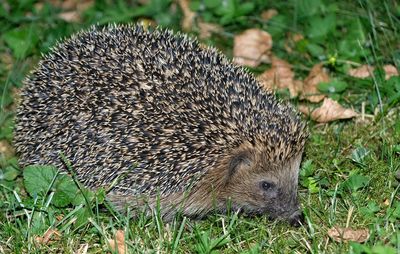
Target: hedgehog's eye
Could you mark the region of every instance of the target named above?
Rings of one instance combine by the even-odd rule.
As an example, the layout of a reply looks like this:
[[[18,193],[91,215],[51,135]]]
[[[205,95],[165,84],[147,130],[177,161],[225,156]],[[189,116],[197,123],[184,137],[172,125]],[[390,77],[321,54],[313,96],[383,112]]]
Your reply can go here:
[[[261,185],[261,188],[265,191],[269,191],[273,189],[274,187],[275,189],[275,184],[271,182],[266,181],[262,181],[260,185]]]

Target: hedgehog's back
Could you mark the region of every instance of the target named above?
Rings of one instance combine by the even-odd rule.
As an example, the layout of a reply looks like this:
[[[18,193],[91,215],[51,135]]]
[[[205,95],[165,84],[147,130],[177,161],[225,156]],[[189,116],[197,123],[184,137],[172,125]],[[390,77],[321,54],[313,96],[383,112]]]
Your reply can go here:
[[[77,35],[55,47],[50,55],[43,59],[27,81],[22,93],[22,101],[17,114],[15,144],[22,164],[53,164],[63,169],[60,153],[64,154],[71,162],[81,181],[89,187],[105,186],[120,176],[116,189],[125,193],[155,193],[158,187],[161,194],[182,190],[205,173],[225,154],[245,140],[252,142],[261,139],[268,145],[273,145],[269,139],[272,134],[275,143],[294,143],[304,128],[295,113],[288,107],[278,102],[272,95],[261,90],[254,78],[238,67],[233,66],[227,59],[212,49],[204,49],[191,39],[165,31],[146,32],[139,26],[110,26],[103,29],[93,28]]]

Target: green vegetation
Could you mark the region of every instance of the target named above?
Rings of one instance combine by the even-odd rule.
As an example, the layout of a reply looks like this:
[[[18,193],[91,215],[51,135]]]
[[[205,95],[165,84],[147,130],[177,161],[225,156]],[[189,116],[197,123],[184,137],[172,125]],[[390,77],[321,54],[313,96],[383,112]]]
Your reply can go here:
[[[57,41],[93,24],[126,23],[142,20],[178,31],[184,14],[176,1],[153,0],[145,1],[100,0],[80,12],[80,22],[68,22],[59,18],[64,7],[51,5],[52,1],[8,0],[0,2],[0,238],[0,253],[72,253],[88,243],[89,253],[101,253],[109,250],[108,239],[114,239],[115,230],[123,228],[129,253],[325,253],[400,253],[400,186],[395,174],[400,175],[400,76],[385,79],[384,65],[390,64],[400,68],[400,5],[394,1],[360,0],[356,1],[298,0],[282,1],[192,0],[189,7],[198,14],[195,20],[218,24],[223,29],[201,42],[217,47],[228,56],[232,58],[233,36],[249,28],[260,28],[270,33],[273,39],[273,53],[291,63],[297,77],[304,78],[314,65],[322,62],[330,71],[331,82],[319,83],[318,89],[342,105],[353,108],[359,112],[365,110],[366,120],[357,119],[333,122],[324,126],[309,120],[311,134],[307,145],[300,175],[300,197],[306,216],[306,224],[298,229],[281,222],[272,222],[263,217],[249,218],[236,214],[221,215],[214,214],[201,221],[178,217],[170,224],[163,223],[157,213],[150,217],[140,216],[134,219],[114,211],[105,199],[105,190],[87,191],[69,175],[62,174],[50,166],[30,166],[22,170],[12,148],[13,124],[18,96],[24,78],[40,59]],[[366,242],[337,242],[327,234],[331,227],[350,227],[354,229],[368,229],[370,236]],[[348,70],[363,64],[375,66],[372,77],[364,79],[348,76]],[[50,228],[57,230],[59,236],[42,245],[38,239]],[[279,13],[268,20],[261,19],[261,12],[273,8]],[[270,67],[264,64],[251,70],[258,74]],[[191,32],[194,36],[201,31],[195,23]],[[293,34],[300,34],[304,37],[296,41],[290,39]],[[279,95],[286,98],[288,93],[284,91]],[[300,99],[294,98],[292,102],[297,105]]]

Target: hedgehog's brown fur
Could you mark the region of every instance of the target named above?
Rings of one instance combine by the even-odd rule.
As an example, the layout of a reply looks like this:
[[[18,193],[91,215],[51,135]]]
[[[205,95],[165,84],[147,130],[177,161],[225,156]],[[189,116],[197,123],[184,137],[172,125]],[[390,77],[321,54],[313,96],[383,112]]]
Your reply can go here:
[[[197,42],[182,35],[174,35],[168,31],[145,31],[139,26],[109,26],[102,29],[94,27],[73,37],[54,48],[51,54],[43,59],[27,81],[23,91],[23,100],[17,114],[15,143],[22,165],[35,164],[53,164],[65,170],[59,154],[63,153],[70,160],[79,178],[87,187],[94,188],[116,182],[107,196],[118,206],[143,206],[145,200],[153,208],[158,196],[164,218],[170,218],[176,213],[177,205],[185,215],[202,216],[214,209],[225,212],[228,202],[234,208],[250,214],[268,213],[271,217],[298,218],[297,186],[298,170],[307,134],[304,124],[290,106],[281,103],[272,94],[261,89],[255,78],[239,67],[233,65],[223,56],[214,50],[201,48]]]

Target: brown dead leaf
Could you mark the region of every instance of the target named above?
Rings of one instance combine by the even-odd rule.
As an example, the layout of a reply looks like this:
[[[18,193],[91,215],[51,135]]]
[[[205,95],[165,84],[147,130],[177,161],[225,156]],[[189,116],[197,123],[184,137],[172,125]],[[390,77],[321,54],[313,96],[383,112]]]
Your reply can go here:
[[[270,20],[270,19],[278,14],[278,11],[275,9],[270,9],[263,11],[261,14],[261,18],[263,21],[267,21]]]
[[[303,89],[304,85],[304,84],[302,80],[294,80],[293,95],[292,94],[292,92],[290,92],[292,96],[294,97],[299,95],[304,88]],[[290,91],[291,91],[290,87],[289,90]]]
[[[183,15],[185,17],[183,17],[181,25],[183,30],[186,31],[190,31],[192,28],[195,16],[196,16],[196,13],[191,10],[189,4],[190,6],[190,4],[189,0],[178,0],[178,3],[181,9],[182,9]]]
[[[342,107],[340,104],[333,100],[329,98],[325,98],[322,105],[311,113],[311,118],[316,121],[321,123],[325,123],[341,119],[348,119],[357,116],[357,113],[351,109],[347,109]]]
[[[328,234],[334,241],[339,242],[355,241],[356,242],[362,243],[368,240],[369,236],[369,230],[367,229],[359,229],[345,228],[335,227],[328,230]]]
[[[311,70],[309,74],[304,81],[303,91],[302,96],[301,98],[307,100],[311,102],[320,102],[324,97],[325,99],[325,95],[320,93],[317,88],[318,84],[322,82],[327,82],[329,81],[329,77],[328,75],[323,68],[323,64],[316,64]]]
[[[49,0],[49,2],[52,6],[63,9],[64,10],[74,10],[72,9],[80,10],[85,9],[90,6],[94,3],[94,0]]]
[[[108,242],[113,252],[117,252],[119,254],[125,254],[126,252],[125,238],[124,231],[122,230],[117,230],[115,234],[115,235],[114,239],[109,239]]]
[[[157,25],[156,21],[155,21],[151,19],[145,18],[139,18],[137,21],[137,23],[141,25],[146,32],[147,30],[148,32],[149,28],[154,28],[154,30],[157,26]]]
[[[68,10],[72,9],[76,9],[76,7],[79,1],[75,0],[53,0],[50,2],[52,2],[54,6],[61,7],[63,9]]]
[[[201,21],[200,22],[199,20],[198,25],[200,31],[199,36],[200,39],[204,39],[209,38],[212,34],[213,33],[218,33],[223,31],[223,28],[217,24],[209,23]]]
[[[385,206],[389,206],[390,204],[390,200],[389,199],[385,199],[383,203]]]
[[[65,21],[70,22],[79,22],[80,20],[80,14],[76,11],[66,11],[68,12],[63,12],[58,15],[59,18]]]
[[[272,55],[271,59],[271,63],[272,67],[259,76],[260,83],[262,84],[264,88],[268,90],[272,90],[288,88],[291,96],[293,97],[297,96],[302,89],[302,82],[298,80],[294,80],[294,73],[292,70],[292,66],[287,62]]]
[[[292,53],[293,52],[293,48],[295,47],[297,42],[304,39],[304,36],[302,34],[296,33],[288,33],[287,38],[284,43],[284,47],[285,49],[288,53]]]
[[[0,59],[1,63],[3,63],[7,71],[10,71],[12,69],[13,65],[13,59],[12,55],[8,52],[4,52],[0,54]]]
[[[240,65],[245,65],[249,66],[254,67],[258,66],[262,60],[264,55],[268,54],[270,49],[272,48],[272,38],[268,32],[258,29],[248,29],[242,33],[235,36],[234,41],[234,48],[233,53],[234,57],[233,61]]]
[[[54,1],[50,1],[52,5],[60,8],[64,11],[58,14],[58,17],[63,20],[69,22],[79,22],[81,19],[81,14],[92,5],[93,5],[93,0],[86,0],[82,1],[74,0],[68,0],[64,1],[52,0]]]
[[[362,78],[366,78],[371,76],[375,68],[369,65],[362,65],[356,68],[350,69],[348,71],[348,75],[353,76],[351,77]]]
[[[309,106],[302,104],[301,103],[298,107],[298,110],[302,113],[307,116],[311,115],[312,112],[312,108]]]
[[[367,78],[372,76],[374,71],[375,67],[368,65],[360,65],[362,66],[352,69],[351,69],[348,71],[348,75],[358,78]],[[391,65],[385,65],[384,64],[383,69],[385,73],[385,78],[386,80],[390,79],[393,76],[399,76],[399,72],[397,68],[395,66]]]
[[[297,42],[304,39],[304,36],[302,34],[296,33],[291,35],[291,39],[295,42]]]
[[[15,154],[14,148],[5,140],[1,140],[0,143],[0,154],[7,158],[10,157]]]
[[[393,76],[399,76],[399,72],[397,68],[395,66],[391,65],[384,65],[383,68],[385,72],[385,79],[387,80],[391,78]]]
[[[62,214],[60,214],[56,216],[56,220],[59,221],[61,221],[64,217],[64,215]]]
[[[35,239],[37,243],[42,244],[47,244],[52,241],[56,241],[60,240],[61,234],[60,232],[54,229],[49,228],[44,234],[42,237],[36,236]]]
[[[87,254],[88,248],[89,247],[88,243],[84,243],[86,244],[81,244],[78,250],[73,253],[75,254]]]

